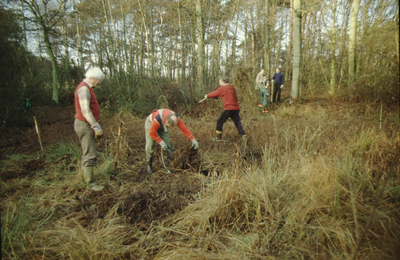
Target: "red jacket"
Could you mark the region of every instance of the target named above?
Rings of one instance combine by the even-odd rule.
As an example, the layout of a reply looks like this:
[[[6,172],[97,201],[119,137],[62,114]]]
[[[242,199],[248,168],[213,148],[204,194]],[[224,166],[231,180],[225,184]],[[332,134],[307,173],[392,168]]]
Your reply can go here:
[[[152,139],[159,143],[162,141],[162,140],[157,133],[157,131],[165,125],[167,117],[170,114],[174,114],[178,117],[178,121],[177,125],[180,129],[183,134],[191,140],[195,139],[193,135],[176,113],[170,110],[164,109],[162,109],[162,123],[161,120],[160,114],[158,110],[153,111],[151,115],[151,119],[152,123],[150,127],[149,134]]]
[[[89,107],[96,121],[98,121],[98,120],[100,116],[100,107],[99,105],[94,91],[86,82],[82,81],[78,86],[76,89],[74,96],[75,96],[75,107],[76,111],[75,118],[80,120],[82,121],[86,121],[85,117],[83,116],[79,102],[79,99],[77,94],[79,90],[82,86],[86,86],[89,89],[91,97]]]
[[[231,85],[227,84],[221,86],[214,91],[210,93],[206,94],[208,98],[217,98],[222,97],[222,100],[224,107],[225,110],[238,110],[240,109],[234,87]]]

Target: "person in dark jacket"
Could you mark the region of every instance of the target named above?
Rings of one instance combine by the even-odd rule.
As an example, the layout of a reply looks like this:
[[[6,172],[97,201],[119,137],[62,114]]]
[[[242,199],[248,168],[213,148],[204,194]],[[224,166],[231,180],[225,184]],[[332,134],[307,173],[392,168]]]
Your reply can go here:
[[[274,82],[273,94],[272,92],[273,98],[273,102],[277,101],[280,102],[281,96],[281,89],[283,88],[284,80],[284,75],[281,73],[279,68],[276,68],[276,72],[273,77],[272,79],[276,82]],[[276,100],[276,98],[277,94],[278,96]]]

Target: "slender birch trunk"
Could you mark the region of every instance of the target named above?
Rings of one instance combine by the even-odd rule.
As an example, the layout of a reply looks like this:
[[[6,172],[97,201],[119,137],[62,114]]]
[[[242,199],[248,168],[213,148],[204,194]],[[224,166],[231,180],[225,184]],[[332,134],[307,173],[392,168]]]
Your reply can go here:
[[[23,15],[23,1],[21,0],[20,3],[21,14],[23,29],[23,37],[24,47],[26,51],[27,54],[28,52],[27,36],[26,34],[27,30],[26,27],[26,23],[25,19]],[[32,70],[31,68],[30,61],[28,55],[26,55],[26,61],[28,66],[28,70],[31,77],[33,76]]]
[[[369,26],[367,22],[366,22],[368,14],[368,10],[372,0],[370,0],[366,3],[365,3],[362,9],[362,14],[360,26],[361,28],[361,41],[363,41],[363,39],[367,31],[368,26]],[[355,74],[357,77],[361,75],[363,69],[361,63],[365,59],[359,59],[361,58],[357,59],[357,63],[356,70]],[[363,47],[364,50],[360,50],[360,53],[364,53],[364,51],[366,51]]]
[[[351,16],[350,21],[349,44],[348,53],[349,60],[348,61],[349,85],[349,90],[351,94],[352,94],[354,90],[355,72],[355,65],[356,57],[355,59],[356,43],[356,35],[357,23],[357,19],[360,3],[361,0],[353,0]]]
[[[239,19],[239,15],[238,13],[236,17],[235,32],[233,36],[232,45],[232,51],[230,63],[230,70],[231,70],[237,65],[235,64],[236,58],[236,47],[237,49],[236,43],[237,37],[236,37],[238,29]]]
[[[247,17],[245,13],[244,14],[244,40],[243,53],[245,66],[249,65],[248,64],[247,57],[247,34],[248,36],[247,27]]]
[[[275,68],[275,69],[279,67],[281,67],[279,63],[279,59],[281,46],[281,42],[283,27],[283,13],[284,13],[282,9],[281,18],[281,24],[278,35],[278,44],[276,53]]]
[[[80,29],[81,25],[80,26],[79,12],[75,12],[76,30],[76,38],[77,54],[78,66],[84,68],[83,59],[83,54],[82,50],[83,46],[82,45],[82,41],[80,33]],[[74,2],[75,4],[75,1]]]
[[[257,74],[259,69],[256,65],[256,61],[255,38],[255,30],[253,13],[254,7],[254,0],[251,0],[250,13],[250,17],[251,35],[251,56],[253,71],[253,79]]]
[[[338,91],[340,90],[345,73],[346,61],[345,56],[346,58],[346,50],[345,45],[346,33],[348,25],[349,19],[349,7],[348,9],[346,5],[343,5],[343,21],[340,34],[339,53],[339,58],[338,62],[340,67],[340,73],[338,87]]]
[[[197,35],[198,49],[197,53],[198,55],[197,76],[197,91],[200,92],[204,89],[205,76],[205,72],[204,70],[205,66],[205,62],[204,41],[204,37],[203,22],[201,0],[196,0],[196,23]]]
[[[191,56],[190,54],[191,59],[190,66],[191,66],[190,71],[190,79],[192,88],[190,89],[194,90],[193,88],[196,77],[196,68],[195,64],[196,64],[195,59],[196,55],[195,42],[195,24],[196,26],[195,20],[196,20],[194,15],[193,18],[191,21],[190,28],[191,32],[190,36],[191,46]]]
[[[52,83],[53,89],[52,100],[57,104],[59,104],[59,96],[58,77],[58,69],[57,62],[56,58],[52,49],[52,45],[50,41],[49,31],[47,29],[43,29],[43,35],[46,48],[46,51],[49,57],[52,67]]]
[[[145,48],[145,40],[143,35],[144,33],[144,29],[145,29],[143,24],[141,24],[140,27],[140,59],[139,64],[140,64],[139,68],[140,70],[139,74],[143,76],[145,73],[145,62],[144,58]]]
[[[292,54],[292,50],[293,32],[293,0],[290,0],[290,9],[289,32],[290,30],[289,38],[288,51],[286,67],[286,75],[287,81],[290,81],[292,77],[292,72],[291,74],[292,68],[292,64],[291,60]]]
[[[181,70],[181,78],[184,79],[185,79],[186,73],[185,74],[186,61],[184,53],[184,47],[182,29],[181,22],[180,5],[180,0],[178,0],[178,23],[179,27],[180,43],[180,49],[181,61],[181,65],[182,69]],[[178,78],[178,82],[179,81],[182,79]],[[178,74],[179,76],[179,73]]]
[[[269,52],[270,46],[270,21],[269,0],[265,0],[265,7],[264,26],[264,70],[267,74],[267,78],[269,79],[271,78],[270,73],[270,50]]]
[[[335,95],[336,83],[336,27],[335,22],[336,24],[336,18],[337,0],[334,0],[333,4],[332,13],[332,21],[330,38],[331,40],[331,73],[330,88],[328,93],[331,95]]]
[[[302,23],[301,22],[302,18],[301,17],[301,0],[294,0],[293,5],[294,10],[293,25],[293,75],[291,93],[291,97],[296,100],[299,96],[299,92],[301,81],[300,77],[301,69],[301,50],[302,46],[301,27]]]

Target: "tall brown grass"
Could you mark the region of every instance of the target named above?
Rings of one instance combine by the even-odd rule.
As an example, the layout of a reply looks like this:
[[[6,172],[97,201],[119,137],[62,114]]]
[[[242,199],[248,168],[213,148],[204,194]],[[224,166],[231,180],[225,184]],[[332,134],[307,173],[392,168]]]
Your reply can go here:
[[[154,221],[144,232],[127,222],[117,211],[123,197],[135,189],[134,183],[119,184],[110,180],[107,174],[113,162],[112,151],[116,148],[109,144],[108,155],[104,153],[97,171],[99,180],[107,180],[112,190],[96,197],[86,193],[72,175],[63,175],[53,168],[51,181],[46,175],[31,182],[25,179],[5,183],[1,185],[2,203],[2,254],[4,259],[398,259],[400,243],[400,189],[398,145],[399,141],[398,126],[389,120],[385,121],[383,130],[378,131],[378,123],[369,119],[379,115],[371,111],[368,119],[354,116],[358,111],[350,108],[338,115],[321,106],[304,105],[279,108],[273,116],[262,116],[252,112],[243,116],[243,123],[249,139],[246,162],[236,154],[238,137],[236,130],[230,121],[224,125],[224,139],[230,142],[213,144],[210,139],[214,132],[215,123],[210,117],[195,119],[183,116],[184,121],[200,142],[201,167],[209,172],[209,176],[191,172],[202,182],[203,190],[193,195],[196,199],[181,211],[162,221]],[[127,123],[134,136],[142,134],[143,120],[124,114],[119,114]],[[74,207],[86,207],[78,201],[84,200],[113,201],[105,212],[100,204],[95,204],[79,212],[72,211]],[[188,141],[175,129],[172,133],[178,146]],[[122,152],[131,149],[126,138]]]

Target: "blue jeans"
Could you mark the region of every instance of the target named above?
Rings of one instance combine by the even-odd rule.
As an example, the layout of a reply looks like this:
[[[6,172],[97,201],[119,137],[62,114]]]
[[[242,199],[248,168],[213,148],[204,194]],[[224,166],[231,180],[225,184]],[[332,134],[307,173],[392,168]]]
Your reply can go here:
[[[260,88],[259,94],[260,98],[260,102],[259,103],[263,105],[263,107],[264,109],[267,104],[268,103],[269,89],[264,88]]]

